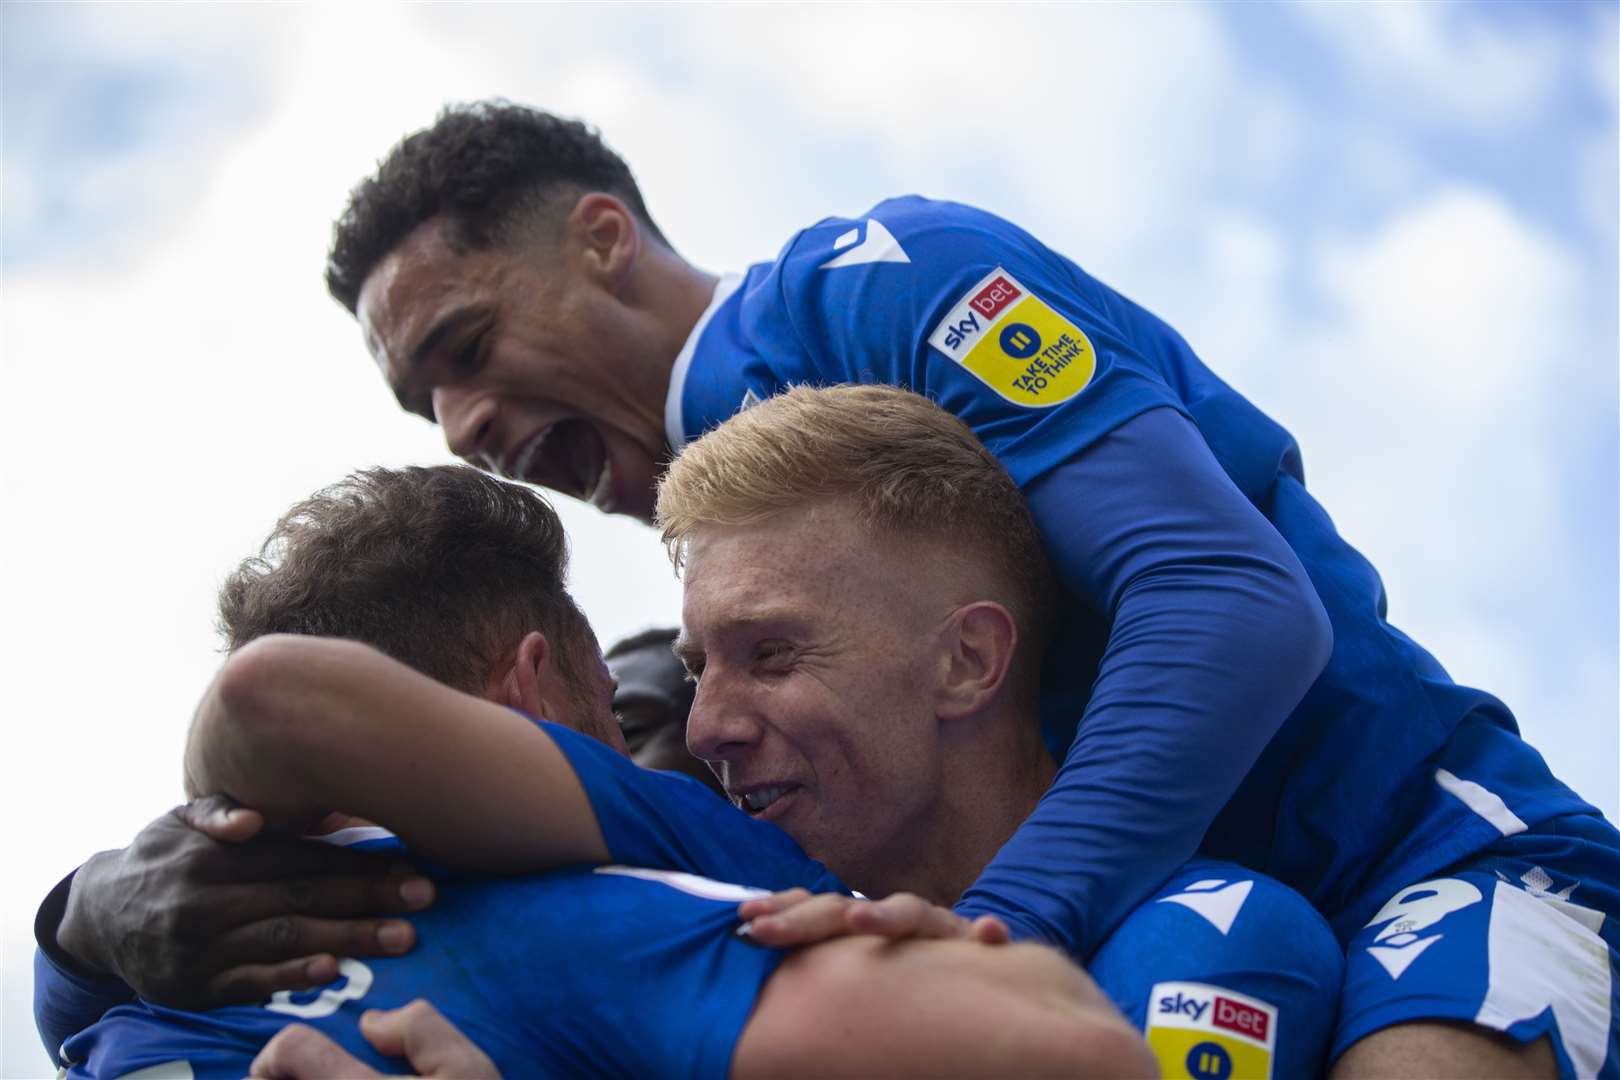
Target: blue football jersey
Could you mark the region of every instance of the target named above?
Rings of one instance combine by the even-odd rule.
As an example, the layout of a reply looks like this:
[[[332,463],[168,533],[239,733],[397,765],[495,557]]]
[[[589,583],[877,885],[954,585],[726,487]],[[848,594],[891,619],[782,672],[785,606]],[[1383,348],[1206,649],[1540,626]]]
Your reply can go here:
[[[1432,656],[1386,621],[1382,582],[1305,488],[1300,450],[1287,431],[1215,376],[1172,328],[1006,220],[960,205],[906,196],[881,203],[860,218],[828,218],[793,236],[776,259],[724,280],[676,361],[664,419],[676,448],[753,403],[794,384],[883,383],[919,391],[967,422],[1027,494],[1064,584],[1092,603],[1078,604],[1064,639],[1082,643],[1061,660],[1071,680],[1100,689],[1068,710],[1068,732],[1088,710],[1052,793],[981,881],[999,903],[1015,892],[1042,906],[1041,889],[1025,887],[1044,866],[1069,874],[1056,909],[1016,928],[1088,952],[1111,924],[1153,890],[1203,836],[1202,852],[1261,870],[1303,892],[1346,938],[1377,908],[1388,883],[1428,873],[1505,835],[1488,807],[1507,799],[1520,826],[1561,814],[1591,812],[1520,739],[1508,708],[1489,694],[1455,684]],[[1242,567],[1254,549],[1280,537],[1332,625],[1331,653],[1315,681],[1280,690],[1273,726],[1224,746],[1211,728],[1240,724],[1252,710],[1240,690],[1213,691],[1218,679],[1259,689],[1289,675],[1263,644],[1243,653],[1245,583],[1187,607],[1229,616],[1228,650],[1183,677],[1166,678],[1188,651],[1173,633],[1134,635],[1128,646],[1109,640],[1111,548],[1075,555],[1074,531],[1110,514],[1120,536],[1137,536],[1157,515],[1131,503],[1192,475],[1187,492],[1233,487],[1255,511],[1259,529],[1211,545],[1208,565]],[[1153,418],[1167,413],[1196,428],[1199,460],[1112,443],[1124,431],[1158,435]],[[1202,699],[1222,702],[1197,741],[1167,716],[1166,701],[1194,716]],[[1067,828],[1116,829],[1109,838],[1042,854]],[[1096,715],[1105,683],[1109,704],[1137,702],[1132,727]],[[1159,614],[1174,632],[1175,597],[1160,596]],[[1021,877],[990,883],[1016,853]],[[1116,647],[1134,649],[1129,661],[1109,664]],[[967,911],[992,909],[970,892]],[[1186,536],[1167,519],[1164,536]]]
[[[367,1009],[389,1009],[426,997],[510,1076],[723,1076],[759,991],[785,953],[735,938],[737,903],[773,890],[802,886],[818,891],[842,890],[835,876],[807,857],[778,828],[742,814],[687,777],[641,770],[619,754],[569,729],[543,724],[571,760],[593,803],[613,856],[643,865],[564,869],[517,879],[441,878],[437,903],[414,918],[419,944],[407,956],[342,960],[339,979],[316,991],[278,994],[266,1004],[192,1013],[138,1002],[120,1006],[65,1043],[61,1054],[75,1076],[117,1077],[146,1068],[186,1066],[194,1077],[241,1077],[263,1044],[289,1022],[310,1023],[379,1070],[407,1072],[406,1062],[381,1059],[358,1033],[358,1016]]]

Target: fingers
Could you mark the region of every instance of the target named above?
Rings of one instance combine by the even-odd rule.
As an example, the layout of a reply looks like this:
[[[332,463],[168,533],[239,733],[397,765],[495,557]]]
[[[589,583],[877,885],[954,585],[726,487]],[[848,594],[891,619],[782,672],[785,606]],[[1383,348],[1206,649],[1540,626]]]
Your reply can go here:
[[[812,894],[805,888],[797,887],[764,897],[745,901],[739,907],[739,917],[746,921],[785,910],[810,898]]]
[[[243,842],[257,835],[263,829],[264,819],[258,811],[241,806],[227,796],[211,795],[190,802],[175,809],[174,813],[187,825],[217,840],[232,843]]]
[[[989,944],[1002,944],[1011,937],[1004,923],[990,915],[973,922],[911,893],[898,893],[877,901],[861,900],[839,894],[810,895],[801,889],[742,904],[738,912],[746,921],[746,935],[759,944],[783,948],[807,945],[844,935],[871,934],[894,940],[919,939],[967,939]]]
[[[851,932],[874,934],[896,940],[912,938],[941,939],[955,939],[967,937],[969,921],[949,910],[910,893],[897,893],[880,900],[854,904],[847,913]]]
[[[296,877],[369,876],[409,873],[409,863],[394,854],[370,852],[293,837],[260,837],[249,843],[225,845],[213,844],[199,858],[204,870],[214,870],[214,880],[238,882],[272,880]]]
[[[1002,945],[1010,943],[1012,937],[1010,929],[1002,919],[993,915],[982,915],[973,920],[969,928],[968,935],[970,939],[983,944]]]
[[[755,902],[767,908],[746,923],[747,936],[761,945],[782,948],[802,946],[853,933],[866,932],[851,929],[847,916],[853,907],[865,903],[842,894],[828,893],[811,896],[807,893],[802,897],[794,897],[788,903],[772,904],[776,896]],[[739,913],[747,917],[747,910]]]
[[[402,920],[326,920],[286,917],[260,921],[231,931],[210,943],[210,968],[219,971],[206,981],[205,992],[211,1005],[261,1000],[279,990],[294,990],[318,986],[336,977],[335,956],[367,957],[400,955],[415,946],[415,929]]]
[[[420,999],[400,1009],[385,1011],[372,1010],[363,1014],[360,1021],[361,1032],[381,1054],[405,1057],[420,1076],[427,1077],[455,1077],[464,1080],[499,1080],[499,1074],[488,1057],[429,1003]]]
[[[349,1054],[329,1038],[307,1025],[293,1024],[285,1028],[269,1041],[251,1065],[250,1077],[268,1080],[314,1080],[321,1077],[375,1078],[382,1075]]]
[[[237,885],[221,885],[212,890],[211,899],[219,908],[215,923],[221,927],[233,927],[284,916],[302,916],[334,920],[367,916],[378,917],[415,912],[430,906],[437,894],[432,881],[416,876],[379,877],[294,878]]]

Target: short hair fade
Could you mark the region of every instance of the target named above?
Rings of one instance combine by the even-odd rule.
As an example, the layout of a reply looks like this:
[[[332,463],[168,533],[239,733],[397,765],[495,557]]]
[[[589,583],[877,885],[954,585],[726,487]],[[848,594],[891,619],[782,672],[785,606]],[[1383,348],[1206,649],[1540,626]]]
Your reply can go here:
[[[693,530],[706,525],[746,525],[819,499],[848,501],[867,530],[947,539],[978,555],[1009,587],[1023,639],[1037,651],[1046,638],[1056,586],[1028,504],[1004,468],[962,421],[919,394],[890,386],[841,385],[821,388],[797,386],[738,413],[685,448],[673,461],[658,489],[656,519],[673,562],[680,568]]]
[[[363,283],[378,263],[421,223],[443,214],[451,222],[453,242],[471,250],[494,246],[518,216],[539,206],[548,196],[566,189],[608,192],[625,202],[661,243],[667,243],[650,217],[629,167],[584,123],[498,99],[444,107],[432,126],[404,137],[380,163],[376,173],[353,188],[344,212],[335,222],[326,271],[328,291],[353,314]]]
[[[246,559],[222,586],[219,596],[220,629],[231,651],[266,633],[294,633],[359,640],[452,687],[477,694],[502,656],[530,630],[540,629],[553,643],[560,670],[575,685],[596,643],[586,620],[566,590],[567,549],[563,525],[549,505],[534,491],[495,479],[468,466],[445,466],[360,470],[293,506],[278,522],[256,556]]]

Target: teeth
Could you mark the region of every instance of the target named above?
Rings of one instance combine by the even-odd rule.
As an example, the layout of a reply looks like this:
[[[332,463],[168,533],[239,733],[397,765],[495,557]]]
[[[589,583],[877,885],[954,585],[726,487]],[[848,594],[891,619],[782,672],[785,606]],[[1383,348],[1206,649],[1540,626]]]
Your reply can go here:
[[[762,811],[788,790],[786,786],[775,786],[757,790],[743,796],[743,801],[749,809],[755,812]]]
[[[510,479],[527,480],[529,470],[555,429],[554,425],[545,429],[536,437],[532,439],[511,464],[507,473]]]
[[[612,463],[604,452],[603,465],[596,484],[588,496],[588,501],[599,508],[606,508],[606,504],[611,496],[613,476]]]

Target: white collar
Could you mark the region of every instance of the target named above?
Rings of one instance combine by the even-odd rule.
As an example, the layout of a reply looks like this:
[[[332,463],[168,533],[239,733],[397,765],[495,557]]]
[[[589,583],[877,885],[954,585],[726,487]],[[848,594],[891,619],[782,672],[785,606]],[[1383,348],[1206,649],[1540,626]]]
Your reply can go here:
[[[666,437],[672,450],[678,451],[687,443],[682,421],[682,402],[685,380],[699,340],[712,316],[739,286],[742,280],[742,274],[733,273],[722,276],[717,282],[712,299],[697,321],[674,361],[665,406]]]

